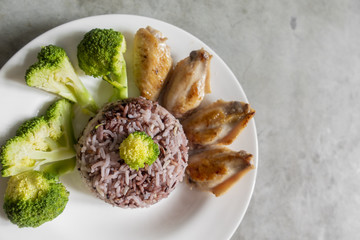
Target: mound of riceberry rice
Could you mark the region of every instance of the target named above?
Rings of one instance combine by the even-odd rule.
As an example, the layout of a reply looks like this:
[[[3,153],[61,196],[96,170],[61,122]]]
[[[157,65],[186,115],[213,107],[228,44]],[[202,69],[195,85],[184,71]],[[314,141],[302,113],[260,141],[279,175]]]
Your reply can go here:
[[[139,97],[111,103],[104,106],[102,110],[89,122],[77,144],[77,160],[78,168],[87,185],[101,199],[115,206],[130,208],[147,207],[167,197],[184,177],[184,172],[187,165],[188,153],[187,140],[182,127],[177,119],[157,103]],[[151,165],[133,171],[119,156],[119,145],[129,134],[136,131],[146,132],[158,144],[160,152],[158,159]]]

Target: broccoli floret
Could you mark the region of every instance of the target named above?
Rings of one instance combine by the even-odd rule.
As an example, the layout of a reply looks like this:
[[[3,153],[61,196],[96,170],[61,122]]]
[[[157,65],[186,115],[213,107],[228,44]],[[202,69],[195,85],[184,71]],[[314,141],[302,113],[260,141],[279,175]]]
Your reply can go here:
[[[84,37],[77,47],[77,56],[80,68],[88,75],[95,77],[101,77],[113,86],[114,92],[110,100],[123,99],[128,97],[126,66],[125,60],[123,54],[126,50],[126,44],[124,36],[119,32],[109,29],[93,29],[84,35]]]
[[[136,169],[143,168],[146,164],[150,166],[153,162],[154,163],[160,153],[158,145],[153,141],[151,137],[144,132],[133,132],[121,143],[119,148],[120,156],[131,169]]]
[[[4,177],[15,175],[22,172],[34,169],[41,165],[67,159],[73,159],[75,162],[74,138],[72,128],[72,102],[62,99],[57,101],[49,107],[45,115],[31,119],[20,126],[16,133],[16,136],[8,140],[2,147],[0,153],[0,160],[2,164],[2,168],[1,172]]]
[[[20,228],[25,227],[38,227],[44,223],[52,220],[62,213],[68,201],[69,193],[61,182],[59,182],[58,177],[52,175],[48,173],[37,171],[27,171],[11,177],[8,182],[8,185],[5,194],[3,208],[11,222],[19,226]]]
[[[59,182],[58,176],[73,170],[75,166],[75,160],[74,139],[72,129],[72,103],[66,99],[61,99],[52,104],[48,109],[44,116],[37,117],[30,120],[21,125],[16,132],[16,136],[9,140],[1,147],[0,158],[3,167],[2,172],[2,176],[11,176],[9,180],[5,195],[3,208],[11,221],[21,227],[37,227],[57,217],[64,209],[68,201],[68,192],[62,183]],[[33,170],[38,167],[42,170],[41,171]]]
[[[60,96],[80,105],[86,110],[96,114],[98,108],[94,100],[77,75],[64,49],[60,47],[52,45],[49,45],[42,48],[37,57],[38,61],[27,69],[25,77],[27,85],[60,95]]]

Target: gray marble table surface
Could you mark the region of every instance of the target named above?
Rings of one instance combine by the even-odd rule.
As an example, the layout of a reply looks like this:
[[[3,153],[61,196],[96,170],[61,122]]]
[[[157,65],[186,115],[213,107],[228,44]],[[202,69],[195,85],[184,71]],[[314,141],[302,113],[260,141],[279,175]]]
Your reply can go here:
[[[208,44],[227,64],[239,80],[250,102],[257,111],[256,120],[259,143],[259,164],[257,181],[252,199],[246,215],[231,239],[360,239],[360,96],[360,0],[308,0],[292,1],[228,0],[224,1],[206,0],[193,1],[187,0],[172,1],[108,0],[99,1],[89,0],[40,0],[36,1],[18,0],[0,0],[0,68],[15,53],[35,37],[58,25],[87,16],[114,13],[142,15],[162,20],[186,30]]]

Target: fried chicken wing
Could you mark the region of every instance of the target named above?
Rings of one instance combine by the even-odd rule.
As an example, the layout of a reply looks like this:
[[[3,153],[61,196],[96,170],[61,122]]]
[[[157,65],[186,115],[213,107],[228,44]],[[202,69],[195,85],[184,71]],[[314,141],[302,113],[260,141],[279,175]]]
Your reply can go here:
[[[246,126],[249,121],[255,114],[255,110],[251,108],[249,104],[247,103],[236,101],[231,101],[227,102],[222,100],[219,100],[209,105],[201,108],[182,121],[183,128],[190,143],[190,148],[202,147],[213,144],[220,145],[229,145],[235,140],[238,135]]]
[[[243,176],[249,171],[255,167],[251,162],[253,156],[250,154],[242,150],[237,152],[221,146],[205,149],[199,153],[191,155],[189,158],[189,163],[185,171],[187,181],[190,186],[200,190],[212,192],[214,195],[219,196],[224,193]]]
[[[164,107],[172,113],[175,117],[180,118],[190,111],[198,107],[206,94],[211,92],[210,85],[210,62],[212,57],[208,52],[201,48],[200,50],[192,51],[188,57],[178,62],[170,78],[164,94],[163,103]]]
[[[141,96],[154,101],[158,99],[160,92],[171,69],[173,61],[170,53],[170,49],[165,42],[167,39],[162,34],[162,33],[148,26],[148,27],[139,29],[135,35],[134,42],[134,80],[136,85],[139,89]]]

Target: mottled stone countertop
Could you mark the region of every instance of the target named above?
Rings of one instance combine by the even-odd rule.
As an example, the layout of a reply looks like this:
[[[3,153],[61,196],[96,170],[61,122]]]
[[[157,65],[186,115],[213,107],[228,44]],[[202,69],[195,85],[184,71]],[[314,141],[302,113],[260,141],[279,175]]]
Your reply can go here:
[[[0,67],[25,44],[37,36],[58,25],[87,16],[114,13],[134,14],[156,18],[180,27],[207,43],[228,65],[240,82],[257,114],[255,118],[259,142],[259,166],[256,186],[248,211],[231,239],[360,239],[360,32],[360,2],[355,0],[322,0],[284,1],[236,0],[220,1],[210,0],[192,1],[188,0],[176,1],[105,0],[101,1],[87,0],[40,0],[36,1],[16,0],[0,0]]]

